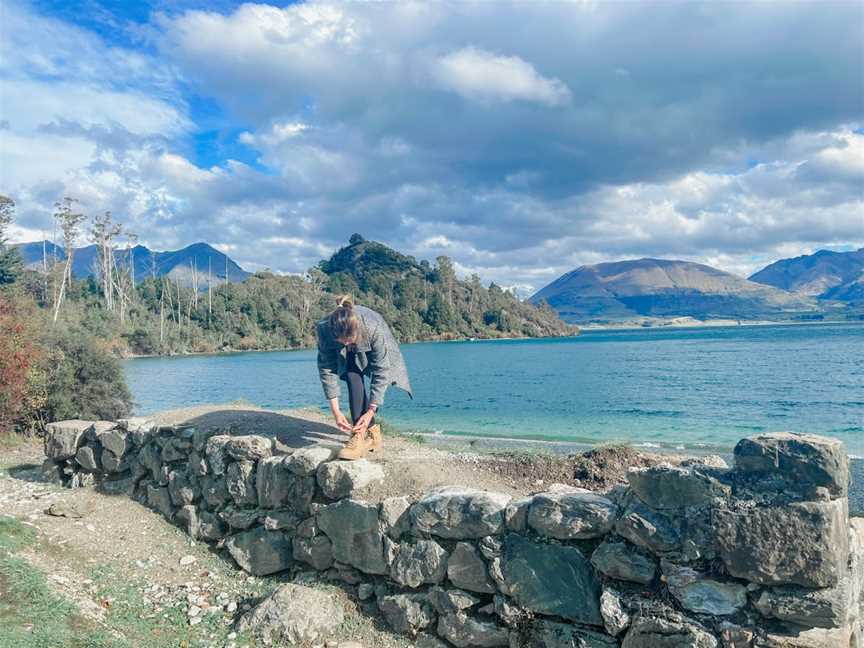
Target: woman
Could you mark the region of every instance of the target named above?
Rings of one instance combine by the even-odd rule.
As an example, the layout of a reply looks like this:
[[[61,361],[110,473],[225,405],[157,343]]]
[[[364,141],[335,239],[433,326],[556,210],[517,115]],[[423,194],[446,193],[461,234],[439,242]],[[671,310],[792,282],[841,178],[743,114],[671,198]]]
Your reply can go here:
[[[375,414],[383,403],[386,390],[392,384],[406,391],[413,398],[406,367],[397,342],[382,316],[369,308],[354,305],[352,297],[346,295],[337,298],[337,308],[327,317],[317,323],[318,349],[318,366],[321,383],[338,428],[352,436],[338,455],[340,459],[353,460],[365,457],[367,453],[379,451],[383,443],[380,425],[374,423]],[[352,425],[348,423],[339,406],[339,378],[347,382]],[[370,376],[370,394],[366,392],[365,375]]]

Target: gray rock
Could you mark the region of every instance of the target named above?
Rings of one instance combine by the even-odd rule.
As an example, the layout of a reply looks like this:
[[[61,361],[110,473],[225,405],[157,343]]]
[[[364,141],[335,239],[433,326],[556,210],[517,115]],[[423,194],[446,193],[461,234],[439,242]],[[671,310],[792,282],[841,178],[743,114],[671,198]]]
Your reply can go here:
[[[746,473],[772,473],[784,477],[791,486],[795,486],[806,492],[814,487],[827,487],[833,496],[844,496],[847,492],[849,481],[849,463],[845,445],[838,439],[809,434],[779,433],[762,434],[739,441],[734,450],[735,470]]]
[[[412,525],[415,531],[421,534],[430,534],[445,538],[458,539],[479,538],[500,533],[504,527],[504,510],[511,499],[509,495],[457,487],[445,487],[430,491],[411,508]]]
[[[298,475],[289,468],[290,457],[284,456],[274,456],[258,461],[256,485],[259,505],[263,508],[291,508],[299,512],[306,513],[314,495],[315,481],[313,477]]]
[[[73,501],[63,502],[65,501],[58,501],[50,505],[45,511],[46,514],[55,517],[63,517],[71,519],[79,519],[85,517],[90,511],[86,506],[80,503]]]
[[[298,514],[290,510],[271,511],[266,512],[262,521],[265,528],[269,530],[285,530],[293,533],[296,529],[300,521]]]
[[[205,454],[210,471],[214,475],[224,475],[227,468],[228,459],[225,447],[232,437],[228,435],[214,435],[207,439],[205,447]]]
[[[124,457],[119,457],[106,448],[102,450],[101,457],[100,457],[102,466],[105,471],[111,473],[125,471],[128,467],[128,463]]]
[[[459,542],[449,558],[447,568],[447,575],[450,581],[459,588],[478,593],[494,593],[496,589],[495,584],[490,576],[485,562],[477,550],[472,544],[465,542]]]
[[[75,472],[72,476],[69,482],[69,488],[81,488],[91,486],[95,484],[95,477],[93,473],[85,472]]]
[[[443,641],[432,635],[422,634],[417,637],[414,644],[414,648],[449,648],[449,645]]]
[[[288,468],[295,474],[301,476],[311,476],[315,474],[319,466],[323,463],[331,460],[335,456],[335,451],[331,448],[323,446],[311,446],[313,447],[303,448],[296,450],[288,457],[287,464]]]
[[[424,594],[398,594],[396,595],[384,596],[378,599],[378,607],[390,627],[397,633],[409,635],[414,635],[418,631],[430,626],[435,622],[436,616],[434,611]]]
[[[473,647],[488,647],[509,646],[509,631],[491,622],[474,619],[463,612],[440,615],[437,628],[438,634],[446,639],[458,648]]]
[[[687,620],[683,617],[671,613],[664,617],[637,617],[633,622],[629,631],[621,644],[621,648],[717,648],[718,644],[716,638],[696,623]]]
[[[708,473],[708,469],[685,468],[668,465],[661,465],[647,468],[635,468],[628,471],[627,478],[632,490],[640,500],[650,507],[657,509],[673,509],[692,506],[703,506],[715,501],[728,499],[731,495],[731,488]]]
[[[693,612],[718,616],[733,615],[747,604],[747,593],[744,585],[732,582],[723,582],[709,578],[693,569],[676,565],[663,560],[662,569],[665,581],[670,591],[684,609]]]
[[[176,519],[182,523],[187,533],[195,539],[209,541],[215,541],[225,537],[228,531],[226,524],[217,516],[210,512],[200,510],[192,505],[186,505],[179,509],[176,515]]]
[[[113,453],[116,457],[121,458],[125,456],[128,446],[127,432],[119,429],[110,429],[97,434],[97,438],[102,447]]]
[[[457,589],[446,589],[442,587],[435,586],[430,589],[428,593],[429,600],[437,612],[444,614],[466,610],[480,603],[480,599],[467,592]]]
[[[614,526],[618,513],[618,506],[605,497],[587,491],[579,492],[542,493],[533,496],[528,512],[527,524],[541,535],[563,540],[574,539],[588,539],[605,536]]]
[[[255,477],[256,463],[249,461],[239,461],[229,464],[226,473],[226,485],[229,493],[234,501],[238,505],[244,505],[257,506],[257,495],[255,485]]]
[[[243,530],[247,529],[257,522],[262,513],[259,509],[242,509],[231,505],[222,510],[218,513],[219,517],[229,525],[232,529],[239,530]]]
[[[363,459],[349,462],[337,461],[322,463],[318,468],[316,473],[318,483],[326,497],[333,499],[340,499],[349,496],[355,491],[375,482],[380,482],[384,480],[384,468],[379,464]]]
[[[228,492],[226,480],[224,476],[207,475],[201,478],[200,483],[203,498],[207,505],[215,509],[219,508],[226,504],[231,498],[230,493]]]
[[[62,483],[62,471],[59,465],[52,459],[45,459],[41,465],[40,471],[40,475],[43,481],[50,483],[58,484]]]
[[[507,588],[517,603],[523,607],[541,614],[558,616],[578,622],[593,625],[603,625],[603,620],[599,609],[600,583],[590,563],[577,548],[535,543],[515,534],[507,535],[503,570]]]
[[[145,444],[137,455],[137,462],[148,471],[152,480],[158,480],[162,467],[161,454],[159,449],[154,442]]]
[[[191,504],[197,499],[198,493],[187,473],[174,470],[169,475],[169,482],[168,486],[171,499],[174,506],[182,506]]]
[[[238,631],[250,633],[265,645],[304,644],[323,640],[344,621],[344,612],[337,599],[331,594],[298,584],[290,583],[280,586],[247,614],[243,616],[238,624]]]
[[[256,461],[271,456],[272,452],[273,442],[271,438],[254,435],[248,435],[244,436],[231,436],[224,446],[224,450],[229,456],[238,461]]]
[[[838,586],[822,589],[810,589],[792,586],[778,587],[763,591],[753,604],[764,617],[774,618],[808,627],[829,628],[840,628],[852,621],[858,610],[853,609],[854,602],[850,578],[844,578]]]
[[[334,560],[351,565],[364,572],[376,574],[386,574],[388,570],[384,555],[384,538],[380,526],[378,506],[354,500],[341,500],[333,504],[321,507],[317,514],[317,522],[320,529],[329,537],[333,544]]]
[[[611,541],[607,539],[596,548],[591,557],[591,562],[598,571],[611,578],[644,584],[651,583],[656,575],[657,563],[655,559],[624,542]]]
[[[618,636],[629,627],[631,619],[623,603],[620,593],[614,590],[606,588],[603,592],[600,599],[600,609],[606,631],[613,636]]]
[[[315,569],[319,571],[323,571],[330,568],[333,564],[333,553],[331,541],[325,536],[316,536],[312,538],[305,538],[295,537],[292,542],[293,546],[293,556],[295,560],[309,564]]]
[[[161,460],[165,463],[177,462],[186,460],[192,446],[191,442],[178,437],[162,438]]]
[[[206,475],[209,469],[206,460],[196,451],[189,454],[189,468],[191,473],[199,477]]]
[[[93,428],[93,422],[81,420],[67,420],[47,424],[43,443],[45,456],[56,461],[73,458],[79,448],[83,443],[85,434]]]
[[[680,547],[680,534],[669,518],[639,502],[633,502],[617,522],[615,529],[617,533],[635,544],[646,548],[655,553],[661,553],[674,551]]]
[[[159,512],[164,516],[170,519],[173,513],[170,496],[167,487],[147,485],[147,500],[148,506]]]
[[[387,533],[391,538],[397,539],[410,530],[410,512],[411,500],[406,496],[398,496],[384,499],[380,505],[380,518]]]
[[[505,523],[507,530],[519,533],[523,532],[527,529],[528,514],[533,498],[529,497],[516,500],[512,500],[505,508]]]
[[[809,629],[791,625],[784,631],[780,630],[769,631],[757,637],[754,648],[858,648],[860,630],[850,625],[839,628],[831,629],[815,628]]]
[[[312,538],[319,534],[319,531],[315,517],[311,517],[304,520],[298,524],[295,534],[297,537]]]
[[[80,447],[75,454],[75,461],[84,469],[91,472],[97,472],[100,468],[96,454],[93,447],[85,445]]]
[[[419,540],[412,544],[406,543],[399,544],[390,569],[391,577],[399,584],[412,588],[416,588],[423,584],[436,584],[443,581],[447,572],[447,562],[448,554],[437,542],[430,540]]]
[[[510,645],[513,648],[618,648],[618,642],[604,634],[566,624],[540,619],[534,619],[522,633],[515,633]]]
[[[234,535],[228,538],[225,545],[231,555],[242,569],[256,576],[263,576],[283,571],[292,565],[292,548],[290,538],[281,531],[268,531],[260,526]]]
[[[717,510],[713,518],[719,553],[731,575],[765,585],[793,584],[808,587],[830,587],[838,583],[847,563],[848,555],[848,523],[847,500],[843,498],[827,502],[795,502],[785,506],[749,506],[744,503],[737,506]]]

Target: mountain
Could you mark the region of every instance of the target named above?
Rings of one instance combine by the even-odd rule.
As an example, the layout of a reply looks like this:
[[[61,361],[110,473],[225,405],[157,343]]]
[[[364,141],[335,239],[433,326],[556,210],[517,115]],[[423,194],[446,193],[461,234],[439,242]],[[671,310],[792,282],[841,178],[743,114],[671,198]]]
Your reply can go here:
[[[208,268],[212,271],[214,284],[223,283],[227,273],[228,281],[237,283],[252,275],[226,255],[206,243],[199,242],[174,251],[152,251],[140,244],[130,249],[118,249],[114,251],[115,261],[119,268],[133,266],[135,279],[143,279],[152,275],[169,277],[185,285],[192,285],[193,268],[197,271],[199,285],[206,287]],[[48,241],[16,244],[27,266],[33,269],[41,269],[43,261],[43,250],[50,263],[55,258],[60,261],[65,260],[65,249]],[[72,270],[74,276],[79,279],[92,275],[97,258],[97,248],[94,244],[75,249]]]
[[[686,261],[643,258],[580,267],[558,278],[531,297],[530,302],[546,301],[567,322],[602,321],[623,321],[647,317],[667,318],[688,316],[698,319],[786,319],[811,316],[819,312],[814,299],[749,281],[709,266]]]
[[[821,250],[813,254],[778,261],[753,274],[749,279],[755,282],[822,299],[856,302],[864,302],[864,247],[856,251],[840,252]]]

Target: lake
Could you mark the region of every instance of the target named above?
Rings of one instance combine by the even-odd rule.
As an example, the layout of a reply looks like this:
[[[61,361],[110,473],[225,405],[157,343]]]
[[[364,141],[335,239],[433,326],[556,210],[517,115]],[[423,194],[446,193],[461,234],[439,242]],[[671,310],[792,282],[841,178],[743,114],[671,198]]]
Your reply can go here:
[[[570,338],[408,344],[402,347],[415,389],[415,401],[396,388],[389,389],[382,414],[388,422],[410,430],[461,435],[559,440],[590,444],[622,440],[647,447],[728,451],[739,438],[759,432],[786,430],[825,434],[843,438],[852,454],[864,455],[864,324],[822,324],[703,328],[592,331]],[[260,352],[163,358],[136,358],[124,362],[138,414],[191,405],[241,400],[270,409],[314,405],[327,409],[318,379],[314,350],[283,352]],[[343,402],[348,406],[343,382]]]

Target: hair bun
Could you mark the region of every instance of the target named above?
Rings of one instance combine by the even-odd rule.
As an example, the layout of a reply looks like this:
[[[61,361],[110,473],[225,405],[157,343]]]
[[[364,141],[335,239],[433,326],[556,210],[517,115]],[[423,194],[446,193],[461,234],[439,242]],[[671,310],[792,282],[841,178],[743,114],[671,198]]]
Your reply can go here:
[[[344,294],[337,297],[336,304],[337,302],[337,307],[351,309],[354,305],[354,301],[353,297],[349,294]]]

